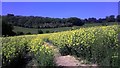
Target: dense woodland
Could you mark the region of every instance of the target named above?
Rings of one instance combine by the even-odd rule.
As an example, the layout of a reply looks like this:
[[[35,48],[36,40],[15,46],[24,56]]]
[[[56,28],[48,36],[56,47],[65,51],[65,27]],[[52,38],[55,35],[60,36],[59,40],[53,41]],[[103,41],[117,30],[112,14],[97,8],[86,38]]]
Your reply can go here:
[[[2,32],[3,34],[1,35],[5,35],[7,34],[6,31],[11,34],[8,35],[14,35],[15,33],[11,31],[13,28],[13,26],[18,26],[28,28],[38,28],[36,29],[43,28],[54,28],[65,27],[80,26],[81,26],[88,23],[99,23],[103,24],[111,22],[120,22],[120,15],[119,15],[115,17],[114,15],[106,16],[106,18],[101,18],[97,19],[92,17],[92,18],[85,19],[81,19],[76,17],[64,18],[52,18],[48,17],[34,16],[19,16],[12,14],[6,14],[8,15],[3,15],[2,18],[2,24],[3,22],[2,26],[3,30],[2,28],[3,32]],[[10,25],[7,25],[8,24]]]
[[[73,25],[77,26],[81,26],[85,24],[83,23],[99,23],[112,22],[116,22],[114,21],[120,22],[120,16],[119,14],[116,18],[114,15],[108,16],[105,17],[107,18],[101,18],[97,19],[95,18],[81,19],[76,17],[64,18],[52,18],[48,17],[34,16],[16,16],[13,14],[7,14],[9,15],[2,16],[2,20],[7,23],[14,25],[14,26],[18,26],[30,28],[51,28],[64,27],[75,26]]]

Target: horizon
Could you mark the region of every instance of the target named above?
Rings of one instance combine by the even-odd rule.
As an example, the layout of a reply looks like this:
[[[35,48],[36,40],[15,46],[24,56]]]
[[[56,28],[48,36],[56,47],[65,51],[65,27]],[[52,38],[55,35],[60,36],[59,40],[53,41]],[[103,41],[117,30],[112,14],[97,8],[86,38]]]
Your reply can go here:
[[[28,15],[17,15],[13,14],[15,16],[20,16],[31,17],[29,16],[38,17],[44,17],[45,18],[49,16],[40,16]],[[7,16],[7,15],[12,13],[9,13],[5,15],[0,15],[3,16]],[[57,18],[59,17],[48,17],[51,18]],[[82,19],[89,19],[87,18],[79,18]],[[116,19],[117,16],[118,15],[114,15]],[[102,18],[101,19],[107,18],[106,17],[106,16]],[[94,18],[96,17],[88,17],[90,18]],[[99,19],[101,18],[95,18],[98,20]],[[65,17],[61,18],[59,19],[63,19]],[[70,18],[71,17],[67,17],[65,18]],[[80,17],[75,17],[78,18]],[[111,16],[110,14],[109,16]]]
[[[105,18],[107,16],[113,15],[117,16],[118,14],[118,2],[3,2],[2,5],[2,15],[13,14],[16,16],[16,15],[25,16],[39,16],[43,17],[58,18],[62,18],[77,17],[83,19],[88,18],[92,18],[92,17],[97,19],[101,18]]]

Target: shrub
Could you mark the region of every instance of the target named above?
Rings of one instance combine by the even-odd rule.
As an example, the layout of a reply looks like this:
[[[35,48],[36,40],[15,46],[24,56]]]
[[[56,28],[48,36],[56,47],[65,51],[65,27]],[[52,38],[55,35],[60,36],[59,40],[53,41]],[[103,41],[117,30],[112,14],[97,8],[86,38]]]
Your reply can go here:
[[[38,30],[38,34],[43,34],[43,31],[42,30]]]
[[[48,30],[46,30],[46,33],[50,33],[50,31]]]
[[[30,36],[31,32],[29,32],[25,34],[29,34]]]

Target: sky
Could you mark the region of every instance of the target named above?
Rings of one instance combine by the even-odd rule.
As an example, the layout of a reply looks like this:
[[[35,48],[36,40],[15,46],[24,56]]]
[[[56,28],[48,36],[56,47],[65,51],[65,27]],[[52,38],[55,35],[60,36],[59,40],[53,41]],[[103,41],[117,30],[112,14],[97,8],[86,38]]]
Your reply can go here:
[[[40,16],[47,17],[62,18],[74,17],[83,18],[95,17],[96,18],[103,18],[110,15],[118,15],[118,2],[3,2],[2,5],[2,15],[7,15],[5,14],[11,13],[15,15],[30,16]]]
[[[2,2],[118,2],[120,0],[2,0]]]

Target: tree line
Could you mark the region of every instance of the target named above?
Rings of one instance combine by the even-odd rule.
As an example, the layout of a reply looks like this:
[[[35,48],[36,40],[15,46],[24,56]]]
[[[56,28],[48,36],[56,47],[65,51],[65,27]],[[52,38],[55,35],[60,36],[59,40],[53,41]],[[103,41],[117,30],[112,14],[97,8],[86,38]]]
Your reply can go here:
[[[16,16],[13,14],[9,14],[1,16],[0,17],[2,17],[2,24],[3,22],[2,27],[2,35],[9,35],[11,36],[16,34],[11,30],[13,30],[13,26],[18,26],[28,28],[54,28],[65,27],[80,26],[81,26],[87,23],[103,23],[116,22],[120,22],[120,15],[118,15],[115,17],[114,15],[106,16],[106,18],[101,18],[97,19],[93,17],[91,18],[85,19],[81,19],[76,17],[64,18],[52,18],[48,17],[34,16],[17,16],[16,14]],[[19,33],[18,31],[18,35],[20,34],[24,34],[23,33]],[[38,31],[38,33],[43,33],[40,31]],[[29,32],[28,34],[30,34]]]
[[[7,14],[9,15],[2,16],[2,20],[8,23],[9,24],[13,24],[11,25],[17,26],[29,28],[51,28],[66,27],[70,27],[74,25],[77,25],[75,26],[79,25],[80,26],[84,24],[81,19],[75,17],[67,18],[68,19],[64,18],[63,19],[59,18],[55,18],[45,17],[31,16],[14,16],[14,14]]]
[[[120,15],[118,15],[115,19],[115,16],[114,15],[106,16],[106,18],[101,18],[97,19],[92,17],[92,18],[85,19],[81,19],[76,17],[64,18],[52,18],[48,17],[34,16],[16,16],[13,14],[8,14],[4,16],[2,16],[2,19],[3,21],[8,23],[9,24],[13,24],[11,25],[17,26],[29,28],[51,28],[66,27],[77,26],[81,26],[85,24],[86,23],[98,23],[113,22],[120,22]]]

